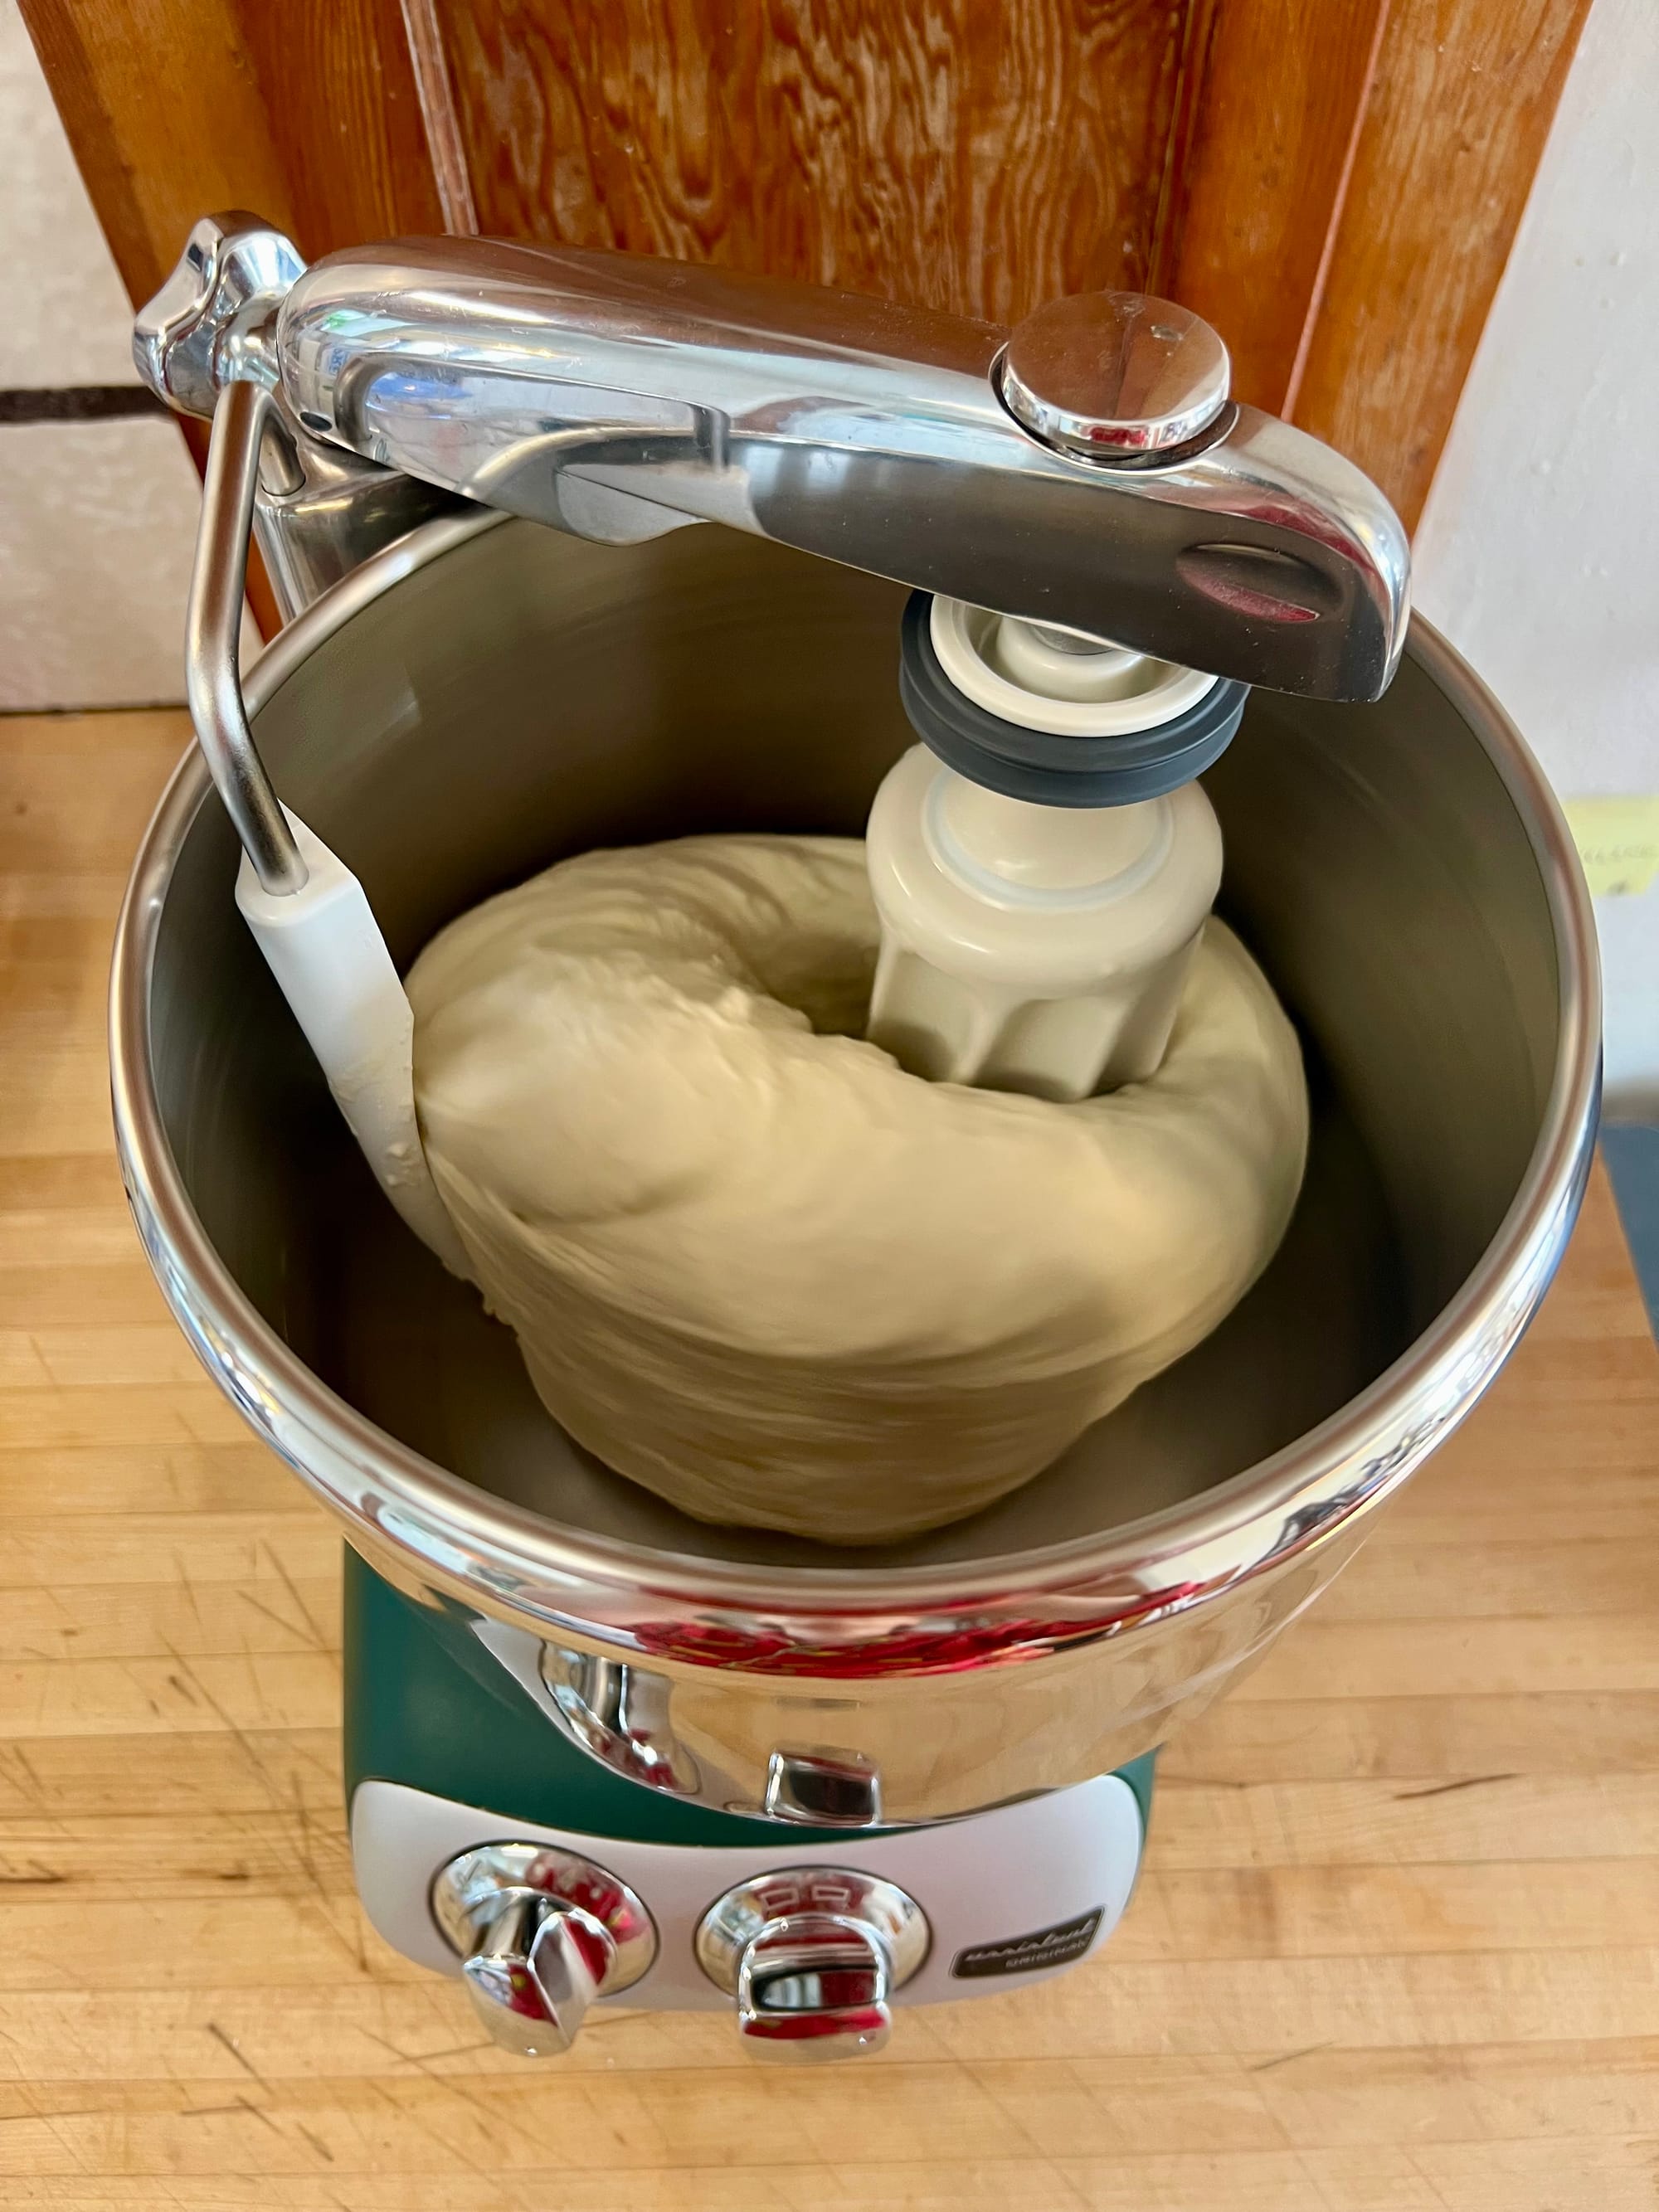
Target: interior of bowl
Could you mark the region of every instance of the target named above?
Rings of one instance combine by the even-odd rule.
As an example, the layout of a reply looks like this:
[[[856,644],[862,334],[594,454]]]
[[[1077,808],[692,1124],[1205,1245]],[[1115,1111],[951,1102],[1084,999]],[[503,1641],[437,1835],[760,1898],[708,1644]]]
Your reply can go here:
[[[1269,1270],[1224,1325],[1019,1492],[952,1528],[849,1559],[886,1564],[986,1559],[1086,1536],[1189,1498],[1291,1444],[1377,1377],[1468,1279],[1517,1190],[1537,1137],[1558,1048],[1557,955],[1548,906],[1527,829],[1478,735],[1410,653],[1382,702],[1355,709],[1255,694],[1238,739],[1206,780],[1226,838],[1223,910],[1263,963],[1301,1030],[1315,1106],[1310,1161],[1295,1221]],[[359,873],[400,965],[454,914],[568,853],[721,828],[859,832],[883,771],[912,738],[896,695],[899,586],[706,526],[617,550],[513,522],[477,534],[408,576],[329,635],[262,706],[257,735],[281,796]],[[318,1376],[380,1427],[444,1468],[563,1527],[726,1560],[834,1565],[836,1553],[793,1538],[700,1525],[605,1469],[568,1439],[535,1399],[510,1334],[410,1236],[375,1189],[231,900],[238,848],[221,807],[210,799],[183,839],[164,902],[150,994],[151,1067],[173,1158],[209,1237],[248,1300]]]

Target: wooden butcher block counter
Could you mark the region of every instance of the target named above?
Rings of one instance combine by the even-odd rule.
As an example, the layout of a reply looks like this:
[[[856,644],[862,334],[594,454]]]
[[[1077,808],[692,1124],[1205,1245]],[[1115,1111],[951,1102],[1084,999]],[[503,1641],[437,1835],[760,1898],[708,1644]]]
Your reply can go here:
[[[365,1926],[351,1885],[337,1773],[338,1534],[204,1377],[163,1309],[130,1225],[112,1156],[102,1034],[107,945],[127,861],[185,726],[158,714],[0,720],[0,2205],[376,2212],[1632,2212],[1659,2205],[1659,1368],[1602,1179],[1540,1322],[1489,1401],[1382,1521],[1358,1561],[1247,1683],[1164,1759],[1147,1870],[1126,1922],[1100,1959],[1047,1988],[903,2015],[886,2055],[822,2072],[755,2069],[719,2016],[601,2017],[562,2063],[528,2065],[486,2046],[459,1990],[403,1962]]]

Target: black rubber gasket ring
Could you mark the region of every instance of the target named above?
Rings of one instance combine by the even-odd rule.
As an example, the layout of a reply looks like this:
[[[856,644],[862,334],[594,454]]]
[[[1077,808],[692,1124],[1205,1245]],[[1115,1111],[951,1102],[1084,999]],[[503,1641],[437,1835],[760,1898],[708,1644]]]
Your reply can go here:
[[[1194,779],[1220,757],[1238,729],[1250,686],[1223,678],[1187,712],[1154,728],[1123,735],[1075,736],[1036,731],[993,714],[964,695],[944,672],[930,635],[931,593],[918,589],[908,601],[901,627],[900,694],[907,715],[921,740],[952,769],[987,788],[1031,803],[1075,807],[1098,807],[1133,803],[1166,794]]]

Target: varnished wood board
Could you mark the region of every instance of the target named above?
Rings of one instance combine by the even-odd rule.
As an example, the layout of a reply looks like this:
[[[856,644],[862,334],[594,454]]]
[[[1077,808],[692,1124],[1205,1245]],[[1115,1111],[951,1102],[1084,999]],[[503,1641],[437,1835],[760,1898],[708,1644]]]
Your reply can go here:
[[[126,861],[185,729],[177,715],[0,721],[0,2205],[373,2212],[1649,2212],[1659,2160],[1659,1369],[1601,1179],[1558,1286],[1511,1369],[1466,1428],[1382,1519],[1369,1548],[1254,1678],[1166,1755],[1146,1877],[1103,1958],[1042,1990],[907,2014],[882,2059],[818,2074],[749,2067],[719,2018],[605,2017],[561,2063],[527,2067],[484,2046],[455,1988],[416,1972],[368,1931],[352,1892],[338,1784],[337,1545],[331,1523],[247,1435],[183,1352],[128,1225],[109,1141],[102,1033],[107,941]]]
[[[1285,413],[1358,463],[1389,493],[1409,529],[1415,529],[1517,229],[1590,0],[1484,0],[1477,6],[1445,0],[1391,0],[1346,189],[1332,210],[1328,258]]]

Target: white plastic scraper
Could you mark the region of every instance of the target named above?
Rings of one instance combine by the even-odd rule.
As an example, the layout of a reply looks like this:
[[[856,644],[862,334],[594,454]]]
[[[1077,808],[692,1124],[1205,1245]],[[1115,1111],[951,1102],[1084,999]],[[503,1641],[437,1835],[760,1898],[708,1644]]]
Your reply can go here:
[[[309,874],[301,888],[274,895],[261,887],[249,859],[242,857],[236,885],[236,902],[326,1079],[337,1104],[386,1194],[408,1226],[456,1274],[470,1273],[466,1255],[430,1175],[416,1120],[412,1071],[414,1015],[362,884],[335,854],[298,818],[283,809]]]

